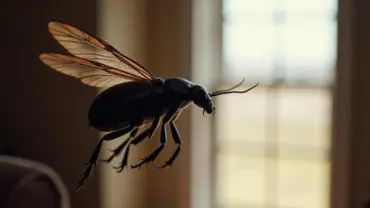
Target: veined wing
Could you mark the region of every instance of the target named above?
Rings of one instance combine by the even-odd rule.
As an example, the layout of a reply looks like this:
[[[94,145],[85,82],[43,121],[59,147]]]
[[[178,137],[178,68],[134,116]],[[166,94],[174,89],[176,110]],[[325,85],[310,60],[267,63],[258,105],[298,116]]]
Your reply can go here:
[[[135,81],[146,81],[134,74],[130,74],[129,72],[119,70],[103,64],[85,59],[77,57],[53,53],[45,53],[40,55],[40,58],[44,64],[45,64],[59,72],[76,78],[81,80],[84,84],[95,87],[108,87],[122,83],[126,82]]]
[[[103,64],[119,70],[127,72],[143,79],[152,80],[156,79],[153,73],[146,69],[142,66],[130,58],[122,54],[112,46],[100,39],[80,30],[75,27],[59,22],[53,21],[48,23],[49,30],[53,37],[69,52],[73,55],[78,57]]]

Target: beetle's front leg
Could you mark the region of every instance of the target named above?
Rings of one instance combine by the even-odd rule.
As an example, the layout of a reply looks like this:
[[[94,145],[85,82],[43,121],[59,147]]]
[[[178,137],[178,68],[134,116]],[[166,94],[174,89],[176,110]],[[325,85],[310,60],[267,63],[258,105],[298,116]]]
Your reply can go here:
[[[171,157],[166,161],[164,165],[163,165],[158,168],[164,168],[168,166],[171,166],[174,161],[175,161],[181,150],[181,144],[182,144],[180,135],[174,122],[180,114],[179,112],[170,123],[170,127],[173,140],[174,140],[175,144],[177,144],[177,147],[175,151]]]
[[[177,107],[169,111],[163,119],[162,122],[161,131],[161,135],[160,140],[161,144],[148,156],[143,159],[142,160],[141,162],[135,165],[131,165],[131,168],[138,168],[142,166],[144,164],[146,164],[150,162],[154,162],[154,161],[167,143],[167,136],[166,125],[175,115],[178,109]]]

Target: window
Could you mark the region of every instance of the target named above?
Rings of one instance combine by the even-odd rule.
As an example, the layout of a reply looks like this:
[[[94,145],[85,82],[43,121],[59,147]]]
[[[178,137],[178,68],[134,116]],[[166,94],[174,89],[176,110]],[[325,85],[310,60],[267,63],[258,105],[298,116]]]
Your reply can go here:
[[[225,96],[216,100],[217,110],[213,131],[216,137],[212,157],[215,162],[213,182],[215,184],[214,203],[219,208],[272,208],[327,208],[329,204],[330,161],[329,154],[330,149],[331,111],[331,87],[334,75],[336,48],[336,23],[337,4],[336,0],[306,0],[302,1],[292,0],[222,0],[222,65],[217,87],[221,89],[230,87],[245,77],[246,81],[243,88],[248,88],[257,82],[261,85],[244,95]]]

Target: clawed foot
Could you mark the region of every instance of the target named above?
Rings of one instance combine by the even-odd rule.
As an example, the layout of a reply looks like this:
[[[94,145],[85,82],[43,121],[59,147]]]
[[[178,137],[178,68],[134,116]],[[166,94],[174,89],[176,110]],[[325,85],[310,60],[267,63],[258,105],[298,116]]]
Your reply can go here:
[[[145,157],[147,158],[143,158],[140,163],[139,163],[135,165],[131,165],[129,166],[133,169],[137,168],[140,169],[142,165],[146,164],[145,165],[147,166],[148,164],[153,162],[154,160],[149,157]]]
[[[154,161],[158,156],[160,152],[161,152],[164,147],[164,145],[159,146],[154,152],[153,152],[148,156],[143,159],[142,160],[141,162],[135,165],[131,165],[131,168],[135,169],[136,168],[140,168],[142,165],[154,162]]]
[[[110,163],[113,159],[119,155],[127,144],[128,144],[129,140],[128,138],[127,140],[120,145],[115,149],[111,150],[113,149],[109,149],[112,154],[108,159],[102,159],[101,161],[108,163]]]
[[[118,173],[122,172],[125,168],[126,166],[127,168],[127,162],[123,162],[125,163],[120,163],[120,165],[118,166],[113,166],[114,170],[115,168],[117,172]]]
[[[85,187],[88,181],[92,171],[93,167],[97,165],[94,163],[89,163],[91,162],[87,163],[88,166],[83,174],[80,175],[80,180],[78,181],[76,186],[75,189],[77,192],[80,189]]]
[[[158,167],[156,167],[161,169],[166,167],[168,166],[171,166],[176,159],[179,154],[180,150],[181,150],[181,146],[178,146],[174,153],[170,158],[170,159],[164,162],[166,163],[161,166]]]
[[[116,149],[112,150],[110,149],[108,150],[112,153],[110,157],[106,159],[101,159],[102,162],[110,163],[115,157],[119,155],[120,151],[119,152],[117,147]]]
[[[114,166],[114,167],[117,171],[117,173],[119,173],[123,171],[127,165],[128,163],[128,158],[130,147],[130,145],[128,145],[126,149],[126,151],[121,163],[120,164],[119,166]]]

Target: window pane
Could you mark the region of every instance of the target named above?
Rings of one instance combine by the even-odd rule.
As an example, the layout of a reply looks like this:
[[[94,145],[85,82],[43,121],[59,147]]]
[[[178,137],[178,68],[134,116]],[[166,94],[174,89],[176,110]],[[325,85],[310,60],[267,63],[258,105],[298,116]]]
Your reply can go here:
[[[281,8],[284,8],[285,11],[299,10],[303,10],[305,11],[309,10],[322,11],[330,12],[336,10],[337,6],[337,0],[299,0],[301,1],[293,0],[279,0]]]
[[[305,21],[289,20],[288,18],[287,24],[281,25],[282,37],[282,46],[281,51],[282,55],[285,74],[285,79],[292,80],[303,80],[315,83],[330,83],[332,76],[335,58],[336,30],[332,21]]]
[[[306,208],[324,208],[328,207],[329,175],[329,164],[326,160],[322,161],[311,161],[289,160],[282,158],[278,161],[278,207],[281,208],[293,207]]]
[[[223,142],[250,142],[263,144],[265,140],[265,136],[266,118],[265,114],[266,108],[266,90],[262,87],[258,87],[249,93],[241,96],[236,95],[217,99],[215,105],[219,106],[216,110],[217,117],[222,119],[216,119],[216,128],[215,128],[217,139]],[[225,89],[230,87],[229,85],[220,87],[220,88]],[[239,89],[245,89],[249,87],[242,87]]]
[[[302,208],[327,208],[329,198],[330,142],[332,95],[330,89],[320,88],[316,85],[329,85],[333,80],[336,55],[336,20],[337,0],[331,0],[253,0],[224,0],[223,41],[223,64],[221,82],[225,82],[246,77],[249,83],[258,82],[262,84],[246,95],[227,96],[215,99],[217,108],[215,120],[216,149],[215,153],[217,169],[216,178],[216,198],[220,207],[249,207]],[[270,83],[278,78],[297,85],[264,87],[264,83]],[[304,81],[304,87],[298,86]]]
[[[275,28],[271,21],[259,21],[258,23],[232,24],[225,25],[224,30],[224,37],[226,41],[224,42],[223,51],[224,64],[223,73],[229,76],[241,74],[248,74],[249,79],[262,81],[265,79],[271,79],[273,74],[275,39]]]
[[[224,13],[228,14],[232,13],[233,14],[244,13],[263,12],[270,13],[276,8],[274,8],[274,4],[275,0],[261,0],[257,1],[253,0],[226,0],[228,1],[223,1],[223,5]]]
[[[323,88],[313,88],[309,89],[297,88],[288,88],[279,90],[279,98],[278,107],[279,117],[278,123],[279,127],[278,134],[279,144],[284,145],[297,145],[309,147],[314,147],[320,149],[320,150],[329,148],[330,142],[331,118],[331,91]]]
[[[303,1],[287,0],[278,1],[274,0],[253,1],[251,0],[230,0],[224,1],[223,50],[224,65],[223,68],[223,75],[228,78],[233,78],[239,76],[247,76],[252,80],[258,80],[261,82],[270,82],[274,76],[273,72],[277,68],[283,72],[285,80],[289,82],[308,82],[320,84],[325,84],[331,82],[333,77],[336,52],[336,23],[335,18],[337,5],[335,0],[307,0]]]
[[[242,157],[231,154],[223,154],[218,154],[217,175],[217,183],[216,192],[217,203],[223,207],[252,207],[264,205],[265,197],[265,161],[263,157]]]

